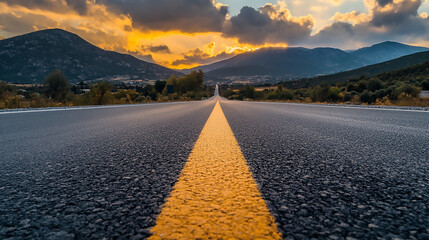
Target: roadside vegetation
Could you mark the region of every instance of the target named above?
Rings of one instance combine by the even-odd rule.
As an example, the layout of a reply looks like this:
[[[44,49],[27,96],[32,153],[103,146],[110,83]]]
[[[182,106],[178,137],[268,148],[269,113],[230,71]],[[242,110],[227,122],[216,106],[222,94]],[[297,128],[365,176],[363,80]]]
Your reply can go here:
[[[372,77],[367,77],[363,76],[357,79],[353,79],[348,81],[330,85],[323,83],[316,86],[297,88],[286,88],[284,82],[274,86],[267,85],[254,87],[250,85],[236,86],[231,86],[223,85],[220,89],[220,94],[227,99],[245,100],[274,101],[284,101],[306,103],[326,103],[387,105],[412,106],[429,106],[429,98],[420,98],[419,95],[422,90],[429,90],[429,62],[427,63],[389,73],[385,73]]]
[[[200,100],[212,96],[214,91],[214,87],[209,87],[204,85],[204,73],[201,71],[194,71],[187,75],[178,78],[172,75],[169,80],[157,80],[154,84],[140,85],[113,84],[108,82],[102,81],[94,83],[82,82],[75,84],[70,84],[66,77],[59,69],[47,76],[43,83],[38,85],[15,85],[0,81],[0,109],[21,108],[33,108],[50,107],[73,106],[116,104],[126,104],[156,102],[183,101]]]

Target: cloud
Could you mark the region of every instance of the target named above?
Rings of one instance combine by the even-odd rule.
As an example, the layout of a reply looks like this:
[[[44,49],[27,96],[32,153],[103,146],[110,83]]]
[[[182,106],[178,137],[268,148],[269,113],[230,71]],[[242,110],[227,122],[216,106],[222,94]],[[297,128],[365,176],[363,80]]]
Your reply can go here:
[[[103,2],[114,9],[121,11],[124,14],[128,14],[132,17],[133,23],[133,27],[143,29],[158,30],[165,31],[176,30],[187,33],[204,32],[220,32],[228,11],[228,7],[222,5],[218,7],[214,6],[211,0],[155,0],[143,0],[139,1],[131,0],[103,0]]]
[[[142,50],[145,52],[150,51],[148,52],[157,53],[161,52],[166,53],[171,53],[169,47],[167,45],[163,44],[159,45],[152,45],[146,46],[148,45],[142,46]]]
[[[379,4],[378,5],[383,7],[387,5],[388,4],[394,3],[393,2],[393,0],[377,0],[375,1]]]
[[[154,60],[152,55],[150,54],[146,54],[148,55],[138,55],[136,56],[142,60],[147,61],[145,62],[155,63],[155,60]]]
[[[18,14],[10,12],[0,14],[0,30],[10,33],[14,34],[18,34],[25,33],[54,26],[56,25],[56,22],[49,18],[41,15],[30,13],[22,13]]]
[[[236,55],[236,53],[234,52],[229,52],[225,51],[225,50],[219,53],[214,53],[215,43],[212,42],[203,49],[199,48],[193,49],[187,52],[182,59],[178,59],[172,62],[171,65],[177,67],[183,65],[187,66],[190,65],[202,65],[227,59],[231,57]]]
[[[250,7],[243,7],[238,15],[232,17],[225,25],[223,33],[225,37],[237,37],[241,43],[259,44],[270,43],[285,43],[292,44],[297,43],[309,37],[315,20],[310,16],[300,17],[293,17],[285,6],[269,4],[267,4],[257,10]]]
[[[193,50],[192,50],[186,55],[185,55],[183,59],[179,59],[172,62],[171,64],[172,66],[189,65],[196,65],[194,64],[203,65],[220,61],[234,56],[237,54],[229,53],[225,52],[227,51],[222,51],[222,52],[216,55],[212,56],[206,53],[205,53],[198,48]]]
[[[85,0],[66,0],[67,5],[71,7],[78,13],[81,15],[85,15],[86,14],[88,10],[87,1]]]
[[[411,43],[425,40],[429,38],[429,20],[423,16],[418,14],[418,10],[422,3],[422,0],[367,0],[366,3],[369,8],[369,14],[360,14],[356,12],[352,12],[344,14],[337,13],[334,17],[336,22],[326,27],[314,36],[309,41],[311,45],[319,44],[318,45],[324,44],[337,47],[346,47],[364,45],[375,43],[382,41],[391,40]]]
[[[85,17],[81,15],[70,6],[66,5],[64,1],[45,1],[39,0],[42,4],[37,8],[30,8],[31,4],[39,1],[23,1],[26,2],[32,2],[25,6],[15,5],[21,1],[19,0],[10,5],[0,1],[0,33],[9,37],[38,30],[53,28],[61,28],[79,35],[86,40],[95,45],[104,49],[123,52],[127,51],[128,39],[123,26],[131,24],[131,20],[125,15],[116,15],[108,12],[105,6],[88,1]],[[49,4],[61,7],[63,11],[56,11],[55,9],[41,10],[43,8],[50,6]]]
[[[332,4],[330,5],[338,6],[342,4],[343,4],[344,0],[319,0],[319,2],[327,4]]]
[[[243,7],[238,15],[232,16],[228,14],[228,7],[214,0],[66,0],[0,0],[0,35],[7,37],[48,28],[60,28],[77,34],[86,40],[101,48],[130,54],[147,61],[156,61],[165,66],[179,68],[187,68],[222,60],[243,52],[265,47],[295,45],[320,46],[324,45],[349,49],[388,40],[398,41],[414,44],[424,43],[429,46],[429,27],[428,8],[422,5],[422,0],[315,0],[310,3],[300,0],[291,0],[292,11],[299,13],[301,17],[293,16],[283,1],[273,4],[266,4],[259,8]],[[344,13],[336,12],[351,6],[366,6],[368,11],[361,9]],[[301,16],[311,12],[317,19],[317,23],[313,16]],[[314,28],[323,29],[313,35]]]
[[[359,11],[354,11],[346,13],[341,13],[337,12],[331,19],[336,21],[339,22],[348,22],[353,24],[357,24],[367,22],[371,20],[370,16],[368,14],[357,12]]]
[[[30,9],[34,9],[54,11],[66,13],[64,12],[70,12],[70,10],[73,10],[81,15],[86,15],[88,7],[86,0],[67,0],[65,1],[57,0],[5,0],[0,0],[0,3],[6,3],[10,6],[22,6]]]

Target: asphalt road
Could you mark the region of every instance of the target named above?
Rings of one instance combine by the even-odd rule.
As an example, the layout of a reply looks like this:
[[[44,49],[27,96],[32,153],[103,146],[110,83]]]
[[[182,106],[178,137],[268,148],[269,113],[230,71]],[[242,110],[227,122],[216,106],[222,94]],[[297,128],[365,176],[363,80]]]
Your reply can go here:
[[[199,102],[63,111],[0,114],[0,239],[100,239],[104,237],[115,239],[138,239],[148,237],[164,202],[178,178],[197,139],[215,104],[215,99]],[[221,100],[221,106],[271,213],[284,237],[292,239],[378,239],[429,239],[429,113],[397,110],[383,110],[268,103],[237,102]]]
[[[0,115],[0,239],[101,239],[105,237],[112,239],[140,239],[148,236],[149,228],[153,226],[161,207],[178,177],[200,133],[214,106],[215,101],[211,101],[112,108],[8,114]]]
[[[366,109],[285,104],[222,101],[221,106],[267,203],[277,222],[279,228],[287,239],[305,239],[309,238],[322,239],[412,239],[429,239],[429,113],[406,111]]]

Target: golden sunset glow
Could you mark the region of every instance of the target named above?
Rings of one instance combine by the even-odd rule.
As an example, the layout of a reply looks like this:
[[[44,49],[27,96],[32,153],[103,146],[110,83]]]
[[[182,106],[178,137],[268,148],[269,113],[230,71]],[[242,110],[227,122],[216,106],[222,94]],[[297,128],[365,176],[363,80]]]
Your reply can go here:
[[[429,1],[413,0],[396,0],[390,1],[368,0],[347,1],[333,0],[301,1],[302,0],[262,1],[256,3],[240,0],[234,2],[226,0],[201,0],[198,4],[184,0],[176,1],[174,5],[167,1],[119,1],[109,0],[105,1],[85,0],[74,1],[66,0],[20,1],[0,0],[0,38],[6,38],[38,30],[53,28],[60,28],[76,34],[100,48],[130,54],[141,59],[154,62],[170,68],[185,69],[207,64],[226,59],[247,51],[253,51],[266,47],[305,46],[309,47],[328,46],[349,49],[377,42],[381,39],[390,39],[412,44],[427,43],[429,38],[421,28],[412,29],[396,26],[429,26],[428,13]],[[398,21],[391,24],[392,15]]]

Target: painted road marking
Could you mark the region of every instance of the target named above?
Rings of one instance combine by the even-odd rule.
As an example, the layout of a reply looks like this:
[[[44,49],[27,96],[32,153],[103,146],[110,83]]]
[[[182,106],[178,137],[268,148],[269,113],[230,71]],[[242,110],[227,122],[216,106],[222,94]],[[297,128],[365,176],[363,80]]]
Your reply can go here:
[[[244,157],[218,101],[215,106],[198,139],[180,176],[156,221],[156,225],[151,230],[153,235],[148,239],[281,239],[281,235],[277,228],[274,218],[270,213],[264,201],[254,180]]]

